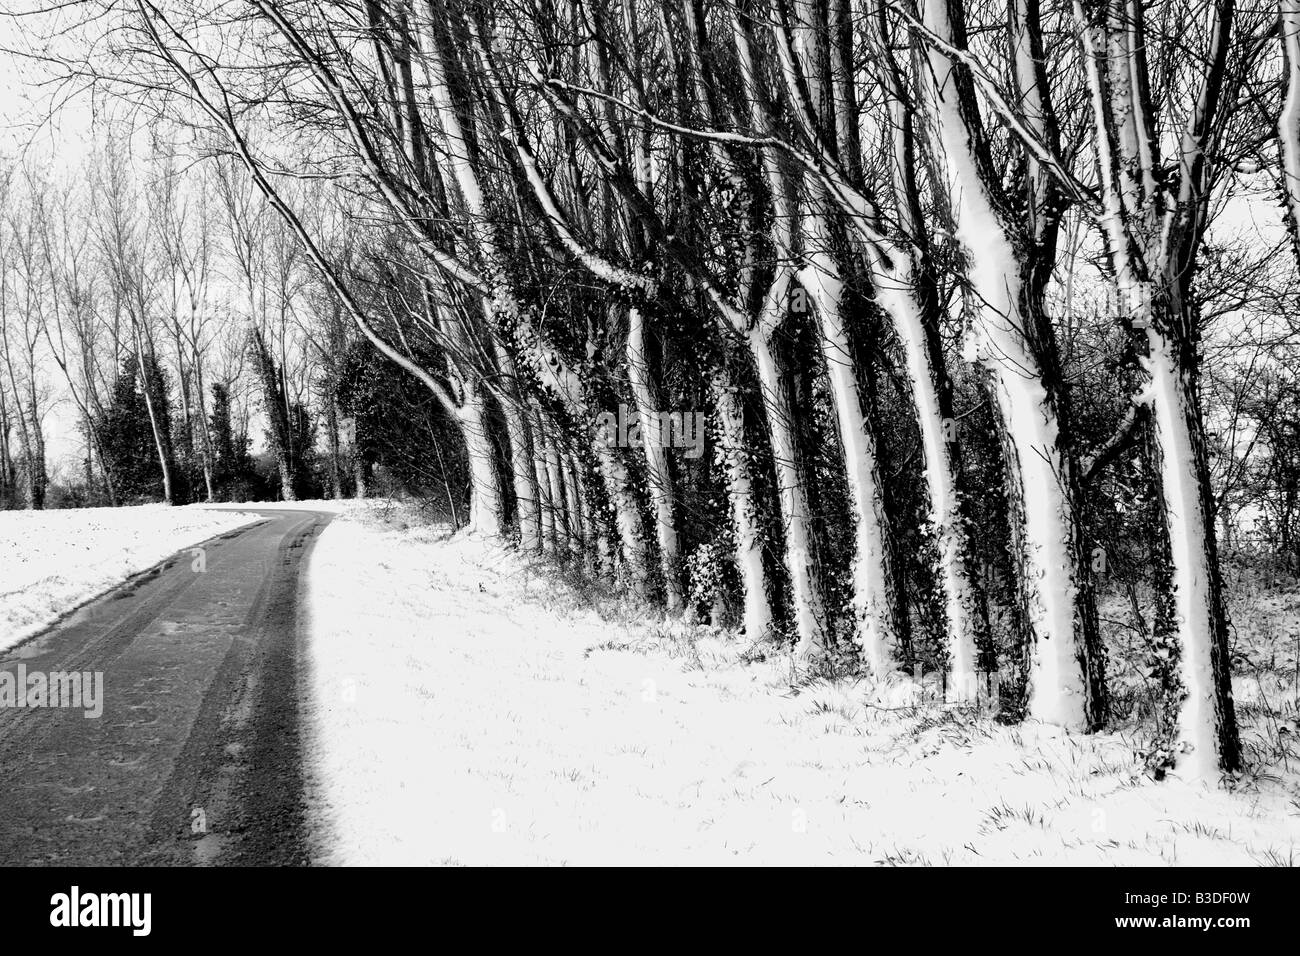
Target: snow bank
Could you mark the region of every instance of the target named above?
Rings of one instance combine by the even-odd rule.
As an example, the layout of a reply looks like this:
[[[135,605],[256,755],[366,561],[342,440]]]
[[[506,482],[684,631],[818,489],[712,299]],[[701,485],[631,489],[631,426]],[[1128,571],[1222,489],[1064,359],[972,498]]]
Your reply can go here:
[[[0,511],[0,652],[37,633],[83,603],[184,548],[257,519],[254,515],[148,505],[139,507],[72,509],[41,511]]]
[[[645,620],[606,602],[603,618],[565,583],[507,551],[416,524],[395,511],[340,515],[322,534],[311,556],[306,589],[312,616],[304,705],[316,859],[331,864],[1251,864],[1293,857],[1298,836],[1288,783],[1261,781],[1248,792],[1232,793],[1178,781],[1154,782],[1142,774],[1132,742],[1116,735],[1074,736],[1041,724],[1001,727],[985,716],[909,702],[918,685],[877,688],[844,682],[791,685],[790,657],[741,664],[742,647],[709,629]]]

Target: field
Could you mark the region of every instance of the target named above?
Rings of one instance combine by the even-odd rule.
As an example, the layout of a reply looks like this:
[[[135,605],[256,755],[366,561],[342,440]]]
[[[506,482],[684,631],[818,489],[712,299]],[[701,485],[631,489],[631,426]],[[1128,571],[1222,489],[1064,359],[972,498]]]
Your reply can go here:
[[[784,654],[758,661],[735,635],[649,616],[504,549],[424,525],[408,511],[383,508],[337,518],[318,542],[307,581],[313,613],[308,706],[319,857],[333,863],[593,864],[610,863],[1249,865],[1294,863],[1300,834],[1300,767],[1295,754],[1297,593],[1293,584],[1243,574],[1235,607],[1238,708],[1251,766],[1223,789],[1150,776],[1143,757],[1146,734],[1139,712],[1117,732],[1079,737],[1041,724],[1001,725],[989,711],[951,710],[934,701],[934,690],[904,678],[880,687],[856,679],[799,680]],[[1140,674],[1118,681],[1131,706],[1144,692]]]

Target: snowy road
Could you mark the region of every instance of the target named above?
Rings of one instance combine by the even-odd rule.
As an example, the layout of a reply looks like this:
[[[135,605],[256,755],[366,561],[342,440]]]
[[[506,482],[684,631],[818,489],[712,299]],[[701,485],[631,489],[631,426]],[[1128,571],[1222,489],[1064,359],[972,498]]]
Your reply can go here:
[[[31,696],[0,707],[0,864],[297,864],[306,862],[298,714],[298,580],[300,563],[331,516],[320,511],[260,511],[265,520],[236,529],[179,554],[92,603],[48,633],[0,654],[0,694],[22,687]],[[33,707],[42,682],[52,689],[59,675],[85,675],[81,707]],[[96,675],[102,675],[102,716],[86,717]]]

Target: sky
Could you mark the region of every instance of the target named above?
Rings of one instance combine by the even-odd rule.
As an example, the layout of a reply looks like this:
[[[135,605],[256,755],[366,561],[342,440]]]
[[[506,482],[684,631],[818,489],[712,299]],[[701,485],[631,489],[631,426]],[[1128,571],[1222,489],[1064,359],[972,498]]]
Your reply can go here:
[[[60,78],[65,69],[41,61],[41,55],[72,47],[70,36],[60,41],[45,38],[48,33],[71,20],[71,12],[56,16],[32,13],[45,5],[37,0],[0,0],[0,76],[0,152],[59,163],[74,163],[83,156],[88,139],[94,105],[90,96],[76,91],[82,84],[69,83]]]
[[[0,78],[0,157],[30,164],[39,169],[74,168],[84,159],[90,138],[92,107],[89,96],[58,97],[54,70],[36,60],[20,55],[15,48],[22,49],[35,18],[10,16],[11,11],[35,9],[32,0],[3,0],[0,4]],[[48,452],[55,472],[82,454],[84,443],[75,426],[75,408],[53,377],[49,383],[60,397],[46,421]]]
[[[0,51],[0,156],[44,173],[72,175],[84,167],[94,145],[93,118],[105,108],[86,92],[73,93],[67,84],[59,84],[54,69],[6,49]],[[45,420],[47,448],[51,470],[56,474],[76,466],[85,453],[85,441],[77,426],[77,409],[68,394],[61,373],[52,367],[46,381],[55,398]],[[9,26],[0,14],[0,37],[8,34]],[[32,22],[24,19],[18,22],[22,25]]]

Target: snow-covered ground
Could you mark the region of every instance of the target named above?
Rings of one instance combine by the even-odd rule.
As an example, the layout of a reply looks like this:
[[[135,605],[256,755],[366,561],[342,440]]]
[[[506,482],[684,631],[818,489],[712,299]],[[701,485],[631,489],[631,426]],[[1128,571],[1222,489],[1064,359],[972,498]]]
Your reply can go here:
[[[1172,779],[1157,783],[1143,773],[1137,742],[1122,735],[1071,736],[1034,722],[1007,728],[984,716],[908,700],[918,687],[905,682],[883,690],[841,681],[793,682],[788,656],[743,664],[744,646],[707,628],[656,622],[587,595],[514,553],[421,525],[398,509],[372,505],[337,517],[316,543],[304,588],[311,613],[306,700],[309,773],[317,860],[350,864],[825,864],[1256,864],[1295,861],[1300,840],[1300,784],[1286,758],[1240,781],[1232,792]],[[1245,737],[1261,732],[1247,719]]]
[[[133,575],[147,569],[182,549],[257,519],[254,515],[153,505],[135,507],[74,509],[39,511],[0,511],[0,650],[4,650],[49,626],[63,615]]]

